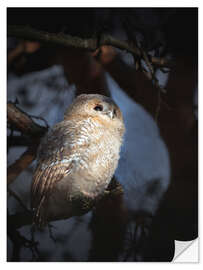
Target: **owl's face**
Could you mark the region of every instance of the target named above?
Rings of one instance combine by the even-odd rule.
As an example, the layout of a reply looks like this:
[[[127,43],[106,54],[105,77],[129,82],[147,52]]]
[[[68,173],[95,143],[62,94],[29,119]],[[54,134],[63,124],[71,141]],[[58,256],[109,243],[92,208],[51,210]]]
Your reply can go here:
[[[64,119],[68,118],[73,115],[79,117],[91,117],[95,119],[95,121],[101,121],[110,128],[109,127],[122,129],[124,133],[124,127],[122,114],[119,108],[114,102],[113,100],[108,97],[102,95],[94,94],[84,94],[79,96],[78,96],[73,103],[68,109],[65,114]]]

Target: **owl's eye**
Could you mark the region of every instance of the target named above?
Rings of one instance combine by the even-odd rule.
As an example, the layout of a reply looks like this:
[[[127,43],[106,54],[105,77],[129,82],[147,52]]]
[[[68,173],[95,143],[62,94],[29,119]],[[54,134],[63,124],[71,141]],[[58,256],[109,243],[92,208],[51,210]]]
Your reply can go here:
[[[96,105],[94,108],[95,111],[103,111],[103,106],[101,105]]]

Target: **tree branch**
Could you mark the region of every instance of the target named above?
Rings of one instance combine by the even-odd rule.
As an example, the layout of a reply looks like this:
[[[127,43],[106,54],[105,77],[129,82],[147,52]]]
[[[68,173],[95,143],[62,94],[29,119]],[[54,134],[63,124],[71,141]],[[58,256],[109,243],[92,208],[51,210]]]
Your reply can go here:
[[[18,195],[18,194],[8,187],[7,186],[7,190],[10,196],[14,197],[16,200],[25,211],[29,212],[29,211],[26,206],[25,204],[24,206],[24,203]]]
[[[16,162],[8,167],[7,172],[7,184],[10,185],[22,171],[30,165],[35,158],[36,150],[37,147],[35,146],[33,147],[29,147]]]
[[[23,133],[25,135],[37,138],[38,136],[38,138],[42,136],[47,132],[47,128],[41,126],[37,124],[32,120],[30,116],[18,108],[17,108],[15,104],[11,103],[8,103],[7,106],[7,117],[8,123],[16,129]]]
[[[36,153],[38,145],[40,141],[40,138],[47,132],[48,128],[43,127],[35,123],[31,118],[31,117],[24,112],[17,108],[15,104],[11,103],[7,103],[7,119],[10,126],[20,131],[25,135],[31,137],[32,144],[28,147],[28,148],[16,162],[8,167],[7,172],[7,183],[8,185],[12,183],[21,172],[30,165],[35,158]]]
[[[93,51],[95,51],[98,47],[98,38],[87,38],[85,39],[61,33],[56,34],[54,33],[49,33],[44,31],[40,31],[27,26],[8,25],[8,29],[7,30],[8,36],[13,36],[24,39],[33,40],[39,41],[55,45],[58,45],[66,47],[71,47]],[[125,41],[119,40],[110,35],[104,34],[99,38],[99,46],[108,45],[124,50],[130,53],[139,58],[141,58],[142,54],[140,49],[134,45],[132,45]],[[169,60],[164,58],[151,57],[151,62],[154,66],[163,67],[172,67],[173,63]]]

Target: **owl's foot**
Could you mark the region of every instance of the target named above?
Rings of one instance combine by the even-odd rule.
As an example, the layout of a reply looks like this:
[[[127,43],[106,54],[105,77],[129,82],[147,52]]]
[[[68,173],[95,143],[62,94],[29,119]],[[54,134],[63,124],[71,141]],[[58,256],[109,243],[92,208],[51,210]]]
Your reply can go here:
[[[122,195],[124,191],[122,185],[117,181],[115,177],[113,177],[109,185],[106,190],[107,192],[108,190],[108,195],[114,196],[121,195]]]

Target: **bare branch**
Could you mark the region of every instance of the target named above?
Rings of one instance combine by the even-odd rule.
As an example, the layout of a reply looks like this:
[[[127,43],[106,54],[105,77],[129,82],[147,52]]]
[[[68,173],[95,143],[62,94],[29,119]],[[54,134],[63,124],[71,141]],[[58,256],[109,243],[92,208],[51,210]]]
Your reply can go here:
[[[8,36],[13,36],[24,39],[35,40],[51,44],[58,45],[66,47],[71,47],[89,50],[94,52],[98,47],[98,38],[87,38],[85,39],[61,33],[55,34],[37,30],[32,28],[28,26],[24,26],[8,25]],[[143,55],[142,54],[139,48],[125,41],[119,40],[110,35],[104,34],[99,39],[99,46],[108,45],[124,50],[130,53],[139,58]],[[165,67],[172,67],[173,63],[169,60],[164,58],[151,57],[151,62],[154,66]]]
[[[29,147],[16,162],[8,167],[7,172],[7,184],[10,185],[22,171],[30,165],[35,158],[36,150],[37,147],[35,146],[33,147]]]
[[[164,67],[173,68],[175,64],[174,62],[168,59],[163,57],[159,58],[154,56],[149,56],[149,58],[152,64],[158,68],[159,67]]]
[[[7,173],[7,183],[8,185],[12,183],[19,174],[26,168],[30,165],[35,158],[37,147],[40,141],[40,138],[46,133],[48,128],[43,127],[35,123],[31,118],[31,117],[24,112],[17,108],[15,104],[11,103],[8,103],[7,108],[7,115],[8,123],[15,128],[20,131],[25,135],[29,136],[32,140],[32,144],[28,148],[17,161],[8,168]]]
[[[30,238],[32,239],[28,239],[19,232],[17,229],[21,227],[21,223],[24,225],[30,224],[32,216],[31,213],[25,212],[25,213],[13,215],[7,215],[7,232],[10,239],[13,243],[13,249],[11,261],[20,261],[20,252],[22,248],[27,248],[31,251],[33,260],[37,260],[39,257],[38,245],[39,243],[35,241],[33,237]]]
[[[15,104],[11,103],[8,103],[7,106],[7,119],[9,124],[14,127],[25,135],[27,135],[33,137],[40,137],[46,133],[47,132],[47,128],[41,126],[35,123],[31,118],[31,117],[24,112],[18,108],[17,108]]]
[[[12,196],[18,201],[21,206],[25,211],[29,212],[29,210],[27,208],[24,204],[24,203],[18,195],[18,194],[11,189],[9,188],[7,188],[7,190],[10,196]]]

